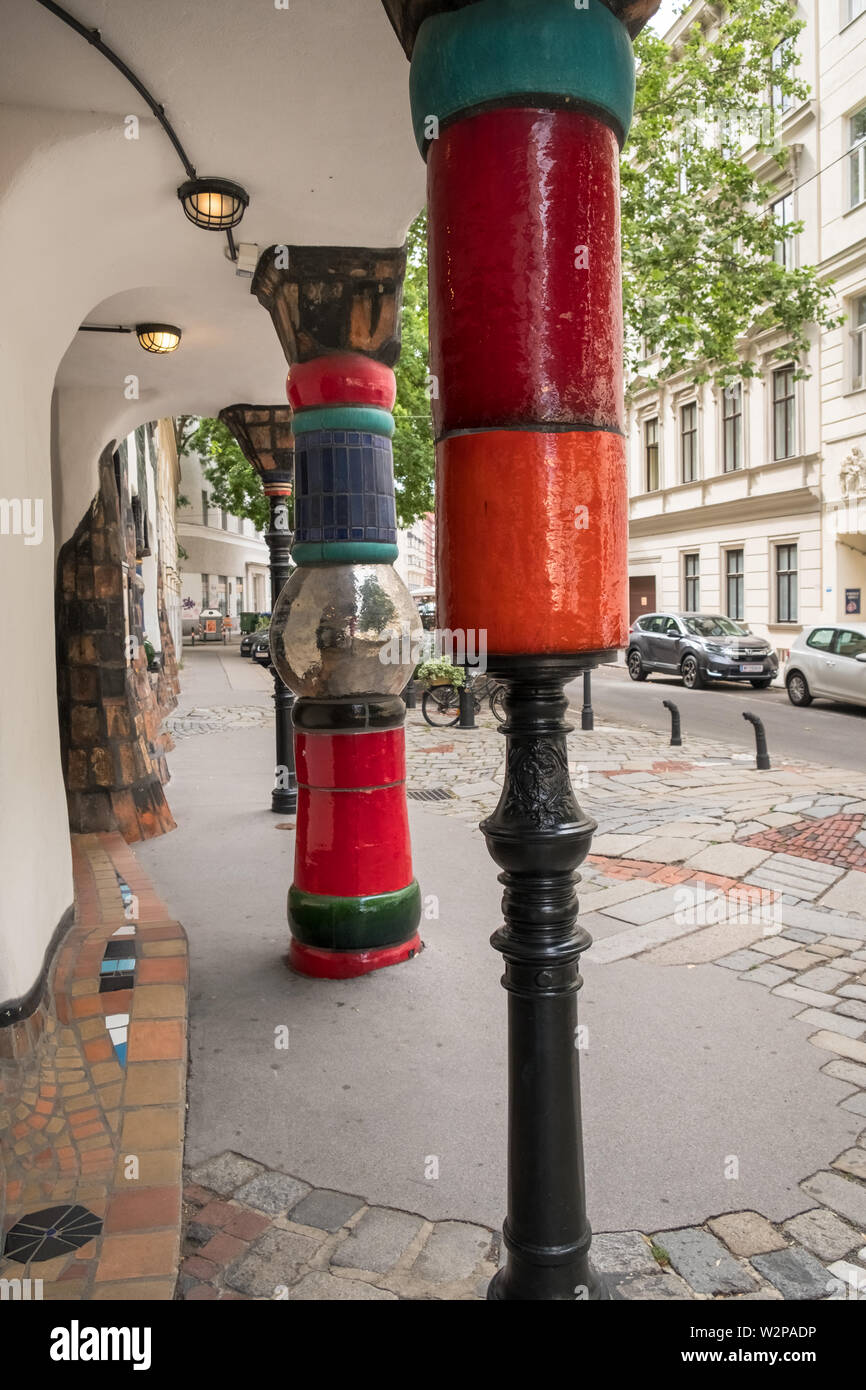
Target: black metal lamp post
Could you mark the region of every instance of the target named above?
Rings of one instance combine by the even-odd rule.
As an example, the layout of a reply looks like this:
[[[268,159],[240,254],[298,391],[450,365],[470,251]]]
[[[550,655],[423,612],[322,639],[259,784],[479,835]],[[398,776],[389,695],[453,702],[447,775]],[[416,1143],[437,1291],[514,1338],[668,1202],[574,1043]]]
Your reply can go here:
[[[231,431],[247,459],[261,478],[270,506],[269,527],[265,535],[269,551],[272,613],[282,589],[289,577],[292,540],[289,505],[292,494],[294,470],[294,439],[292,433],[292,412],[289,406],[265,406],[235,405],[221,410],[219,418]],[[276,747],[276,773],[271,798],[271,811],[281,814],[294,814],[297,809],[297,791],[292,720],[293,694],[273,668]]]
[[[590,653],[585,668],[580,658],[531,657],[491,660],[488,670],[506,681],[506,765],[503,792],[495,812],[481,826],[491,855],[500,868],[504,924],[490,939],[505,960],[504,988],[508,991],[509,1135],[508,1162],[508,1213],[502,1229],[509,1262],[492,1280],[487,1297],[494,1300],[597,1300],[609,1295],[589,1261],[591,1231],[587,1220],[580,1106],[577,994],[582,982],[578,967],[581,953],[592,943],[589,934],[577,924],[578,904],[575,870],[587,855],[596,825],[576,803],[568,766],[565,683],[595,662]]]

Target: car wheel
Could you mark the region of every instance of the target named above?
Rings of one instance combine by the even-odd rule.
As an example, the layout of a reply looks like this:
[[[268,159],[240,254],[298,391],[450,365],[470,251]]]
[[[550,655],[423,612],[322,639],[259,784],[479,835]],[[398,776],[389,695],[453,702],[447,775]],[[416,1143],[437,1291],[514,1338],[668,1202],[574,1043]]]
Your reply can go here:
[[[801,673],[795,671],[788,676],[786,684],[789,700],[796,706],[808,706],[812,701],[812,696],[805,678]]]
[[[699,689],[705,685],[706,681],[700,670],[697,660],[694,656],[688,655],[683,660],[681,666],[681,674],[684,686],[688,689]]]
[[[646,681],[648,673],[644,668],[640,652],[633,648],[629,653],[627,659],[627,667],[630,678],[634,681]]]
[[[772,684],[772,678],[761,678],[759,679],[752,679],[750,682],[751,686],[756,689],[766,689]]]

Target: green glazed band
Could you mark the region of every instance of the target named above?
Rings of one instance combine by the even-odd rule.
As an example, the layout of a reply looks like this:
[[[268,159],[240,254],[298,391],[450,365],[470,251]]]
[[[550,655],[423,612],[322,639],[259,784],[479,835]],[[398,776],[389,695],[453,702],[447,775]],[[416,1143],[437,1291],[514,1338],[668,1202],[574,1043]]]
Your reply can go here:
[[[288,916],[293,935],[302,944],[323,949],[340,950],[372,949],[398,944],[412,937],[417,929],[421,915],[421,899],[419,884],[414,880],[406,888],[395,892],[365,897],[339,897],[310,894],[291,886],[288,897]]]
[[[312,567],[333,564],[392,564],[398,557],[399,553],[397,545],[388,543],[374,542],[364,542],[331,541],[327,542],[297,542],[292,549],[292,558],[297,566]]]
[[[578,8],[574,0],[478,0],[464,8],[427,17],[419,30],[411,64],[410,89],[413,124],[419,149],[424,156],[430,141],[428,117],[436,117],[440,124],[459,114],[489,105],[543,105],[545,97],[596,111],[614,130],[623,145],[634,113],[635,71],[632,43],[624,24],[599,0],[587,0],[587,8]]]
[[[392,438],[395,430],[394,419],[390,412],[374,407],[336,406],[332,407],[318,407],[296,412],[292,421],[293,432],[296,437],[305,433],[320,430],[347,430],[373,433]]]

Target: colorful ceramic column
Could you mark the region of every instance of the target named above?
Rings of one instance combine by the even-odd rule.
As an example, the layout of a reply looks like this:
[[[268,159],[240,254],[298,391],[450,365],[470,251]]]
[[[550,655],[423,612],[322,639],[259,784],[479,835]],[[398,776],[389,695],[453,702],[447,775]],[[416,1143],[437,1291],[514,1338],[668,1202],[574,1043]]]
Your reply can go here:
[[[492,940],[504,957],[509,1006],[510,1095],[507,1264],[491,1284],[490,1298],[571,1300],[606,1296],[589,1262],[579,1096],[578,963],[591,938],[577,925],[576,868],[586,856],[595,826],[574,800],[568,765],[565,683],[614,654],[627,637],[627,501],[624,435],[618,160],[632,115],[634,68],[630,34],[616,12],[620,0],[479,0],[470,4],[428,7],[414,41],[410,86],[415,134],[428,169],[431,360],[437,445],[437,590],[440,624],[452,630],[487,629],[488,669],[508,682],[506,783],[497,810],[481,825],[504,886],[504,923]]]
[[[389,366],[358,353],[337,353],[292,365],[288,383],[295,438],[295,572],[277,602],[271,629],[271,652],[278,672],[299,697],[294,710],[298,797],[295,874],[288,901],[291,930],[290,964],[303,974],[344,979],[409,959],[419,950],[420,891],[412,870],[405,788],[404,706],[399,694],[412,671],[412,639],[420,633],[420,621],[405,585],[393,568],[397,552],[392,447],[395,375]]]

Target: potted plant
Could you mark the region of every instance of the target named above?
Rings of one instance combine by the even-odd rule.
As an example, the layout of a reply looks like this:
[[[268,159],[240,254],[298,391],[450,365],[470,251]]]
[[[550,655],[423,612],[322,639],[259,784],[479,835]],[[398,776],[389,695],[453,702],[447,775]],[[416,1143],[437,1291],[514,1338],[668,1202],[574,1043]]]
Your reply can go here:
[[[453,665],[447,657],[442,656],[424,661],[419,665],[416,671],[416,679],[427,688],[451,685],[458,688],[465,684],[465,673],[461,668]]]

